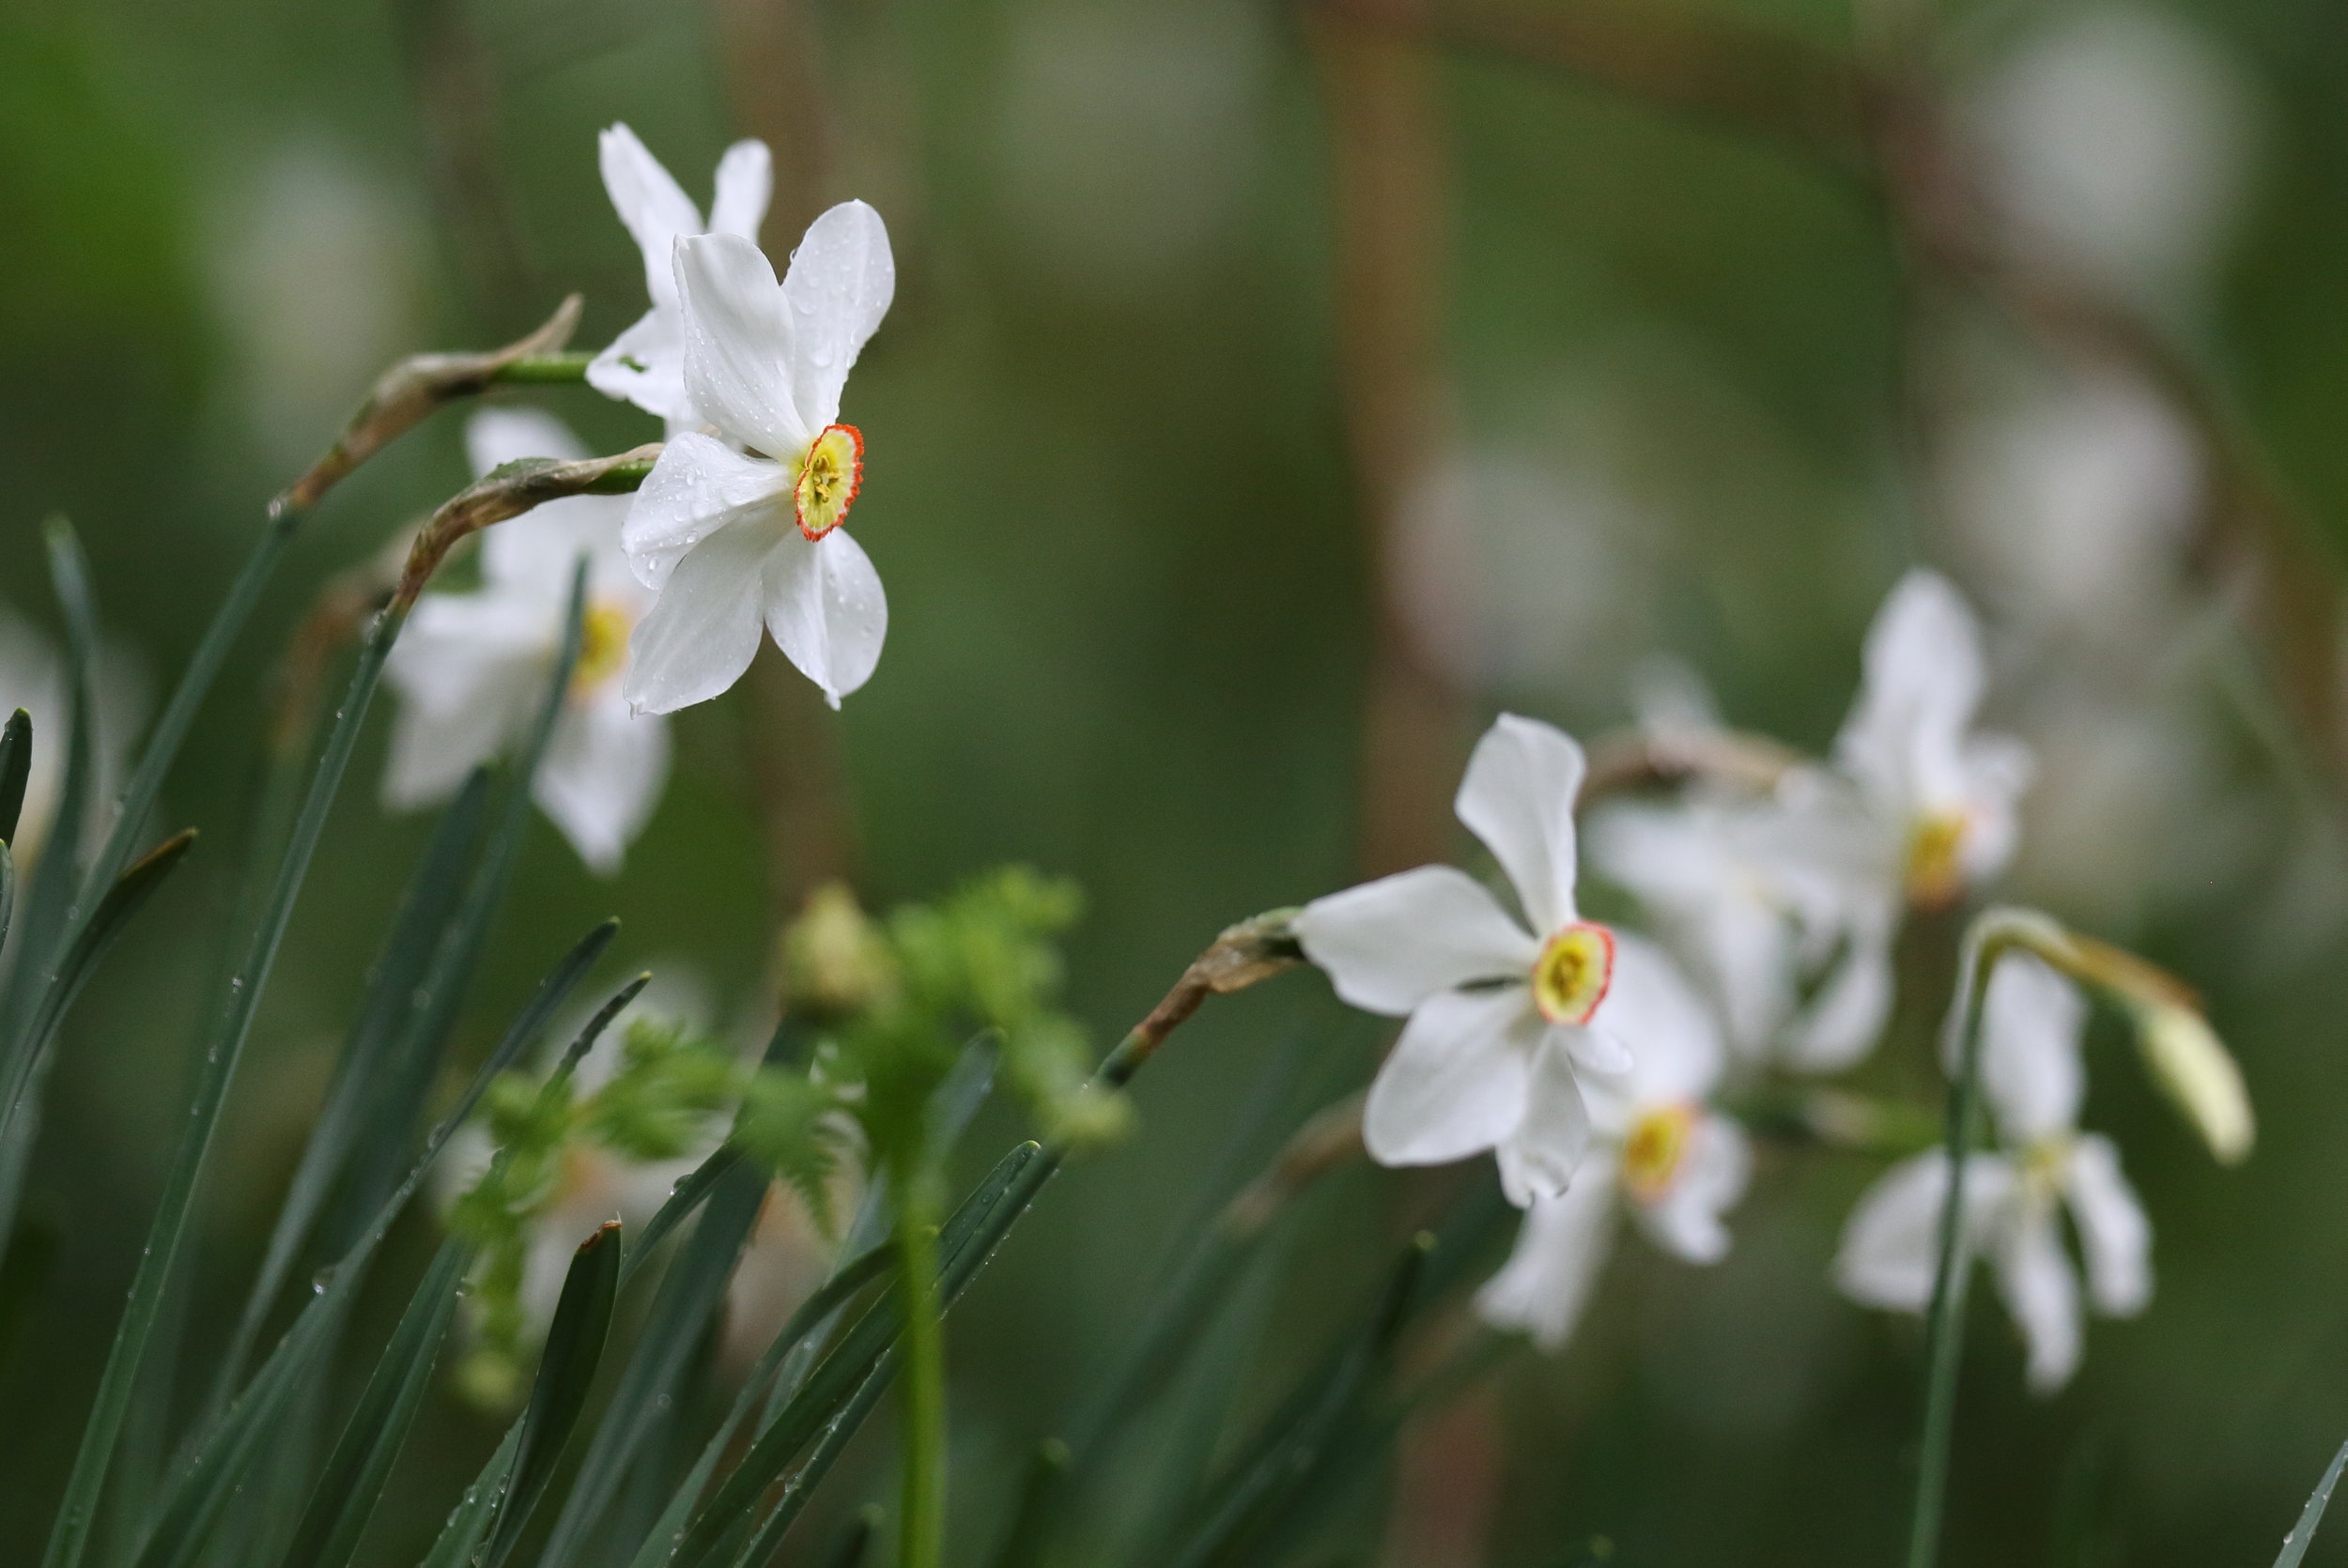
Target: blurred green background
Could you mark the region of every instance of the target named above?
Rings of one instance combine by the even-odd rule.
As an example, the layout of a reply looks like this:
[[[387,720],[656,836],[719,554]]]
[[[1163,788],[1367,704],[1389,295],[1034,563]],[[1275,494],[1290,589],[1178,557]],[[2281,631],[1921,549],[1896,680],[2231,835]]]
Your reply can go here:
[[[626,119],[697,197],[734,135],[773,135],[791,201],[871,199],[897,243],[899,300],[847,393],[870,451],[856,523],[891,597],[888,653],[840,725],[865,899],[884,906],[1009,859],[1076,877],[1090,905],[1071,949],[1074,1007],[1108,1042],[1224,923],[1357,877],[1373,649],[1399,634],[1453,703],[1425,761],[1447,781],[1484,715],[1505,704],[1591,734],[1622,721],[1642,660],[1674,652],[1707,677],[1732,720],[1822,750],[1851,694],[1866,618],[1908,561],[1952,569],[1985,613],[2000,679],[1991,715],[2038,745],[2043,770],[2008,892],[2152,953],[2204,991],[2259,1102],[2263,1142],[2246,1168],[2217,1172],[2100,1035],[2088,1122],[2119,1136],[2155,1225],[2158,1295],[2141,1320],[2093,1323],[2083,1374],[2057,1399],[2025,1396],[2014,1335],[1984,1290],[1963,1383],[1951,1561],[2263,1562],[2348,1422],[2348,1142],[2337,1137],[2348,854],[2220,580],[2189,569],[2210,504],[2206,453],[2124,368],[2054,361],[1977,305],[1908,293],[1879,203],[1791,153],[1493,53],[1427,54],[1426,211],[1400,208],[1436,302],[1422,442],[1390,454],[1414,489],[1385,507],[1347,431],[1379,360],[1350,336],[1327,26],[1262,0],[439,0],[324,7],[282,0],[15,0],[0,21],[0,601],[52,626],[38,521],[70,512],[89,548],[108,632],[161,690],[286,483],[396,355],[505,341],[579,288],[594,347],[643,308],[640,263],[597,182],[595,131]],[[2001,0],[1949,8],[1935,59],[1999,198],[2186,348],[2321,528],[2348,520],[2348,9],[2312,0],[2120,5]],[[1622,1563],[1883,1562],[1904,1531],[1919,1336],[1834,1297],[1825,1272],[1844,1210],[1874,1172],[1852,1156],[1769,1150],[1723,1266],[1694,1271],[1626,1241],[1580,1337],[1554,1360],[1521,1350],[1491,1383],[1500,1436],[1487,1561],[1569,1565],[1604,1536]],[[64,1268],[0,1389],[0,1560],[37,1550],[154,1199],[245,827],[271,664],[319,584],[466,482],[457,416],[444,413],[332,497],[248,635],[165,798],[206,841],[69,1023],[32,1199],[70,1235]],[[1181,1227],[1237,1179],[1248,1088],[1309,1041],[1285,1115],[1367,1079],[1379,1042],[1306,974],[1206,1012],[1138,1084],[1138,1136],[1063,1177],[951,1324],[962,1561],[981,1560],[996,1487],[1115,1358]],[[600,915],[623,916],[622,963],[682,963],[754,1015],[779,907],[747,746],[774,717],[742,690],[682,716],[675,779],[617,882],[595,881],[541,820],[457,1050],[474,1060],[553,955]],[[193,1343],[232,1311],[425,822],[379,810],[380,726],[353,771],[264,1011],[209,1185]],[[1259,1370],[1266,1394],[1359,1300],[1437,1178],[1350,1171],[1315,1195],[1285,1246],[1280,1344]],[[443,1400],[419,1429],[374,1561],[413,1561],[499,1427]],[[1708,0],[1722,13],[1847,51],[1853,20],[1829,0]],[[532,393],[604,451],[655,437],[651,420],[579,388]],[[1875,1080],[1923,1088],[1928,992],[1911,993]],[[830,1517],[876,1491],[888,1462],[877,1441],[831,1483]],[[1370,1541],[1387,1504],[1366,1490],[1341,1538]],[[969,1144],[976,1160],[1017,1131],[996,1106]],[[1943,929],[1910,933],[1924,981]],[[2348,1528],[2309,1560],[2348,1561]],[[398,1269],[431,1239],[415,1215]]]

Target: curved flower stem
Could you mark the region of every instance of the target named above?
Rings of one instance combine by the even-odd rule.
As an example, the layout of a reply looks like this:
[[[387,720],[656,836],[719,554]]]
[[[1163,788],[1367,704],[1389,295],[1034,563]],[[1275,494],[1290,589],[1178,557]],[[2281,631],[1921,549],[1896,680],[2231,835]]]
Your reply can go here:
[[[595,356],[583,352],[531,354],[505,361],[492,371],[487,378],[492,384],[579,384],[584,382],[586,371]]]
[[[2026,912],[1993,908],[1973,918],[1965,934],[1958,989],[1948,1020],[1949,1038],[1957,1045],[1955,1071],[1947,1111],[1946,1141],[1949,1178],[1939,1222],[1939,1253],[1927,1322],[1925,1399],[1919,1445],[1918,1477],[1907,1558],[1908,1568],[1933,1568],[1938,1553],[1944,1508],[1958,1369],[1961,1362],[1969,1259],[1963,1256],[1965,1168],[1978,1118],[1981,1001],[1996,963],[2009,946],[2038,946],[2049,923]]]

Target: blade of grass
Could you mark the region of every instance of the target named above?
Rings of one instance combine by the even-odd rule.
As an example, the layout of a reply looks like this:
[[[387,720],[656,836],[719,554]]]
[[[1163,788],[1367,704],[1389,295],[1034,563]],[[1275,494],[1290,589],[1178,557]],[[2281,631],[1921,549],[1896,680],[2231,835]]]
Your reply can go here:
[[[562,1453],[583,1412],[607,1338],[616,1295],[623,1244],[620,1221],[607,1222],[581,1244],[571,1265],[547,1336],[538,1372],[523,1419],[512,1482],[481,1568],[501,1568],[552,1481]]]
[[[54,1275],[63,1246],[63,1230],[59,1225],[35,1217],[20,1223],[0,1256],[0,1377],[6,1375],[25,1326]]]
[[[2286,1537],[2274,1568],[2299,1568],[2344,1469],[2348,1468],[2348,1443],[2343,1443],[2331,1461],[2308,1499],[2294,1526]]]
[[[497,1506],[507,1487],[521,1437],[522,1420],[517,1418],[449,1518],[420,1568],[468,1568],[496,1516]]]
[[[407,1129],[384,1129],[378,1099],[384,1056],[409,1007],[478,842],[487,790],[487,771],[477,769],[444,813],[422,865],[407,892],[366,985],[358,1015],[343,1046],[319,1115],[295,1171],[247,1299],[216,1373],[211,1405],[217,1409],[241,1380],[246,1363],[270,1311],[279,1299],[332,1186],[363,1137],[395,1137],[405,1145]]]
[[[443,1244],[407,1308],[317,1482],[281,1568],[345,1568],[353,1556],[430,1383],[441,1343],[455,1314],[471,1248],[453,1237]]]

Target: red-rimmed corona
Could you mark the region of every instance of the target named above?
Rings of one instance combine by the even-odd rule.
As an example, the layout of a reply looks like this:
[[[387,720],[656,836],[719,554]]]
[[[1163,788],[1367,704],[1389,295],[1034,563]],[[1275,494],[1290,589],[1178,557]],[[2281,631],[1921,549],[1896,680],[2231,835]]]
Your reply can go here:
[[[822,539],[843,522],[860,488],[864,445],[860,431],[851,424],[836,423],[826,427],[811,444],[795,484],[795,518],[801,534],[811,543]]]
[[[1610,929],[1593,922],[1575,922],[1552,936],[1542,948],[1533,969],[1531,984],[1537,1010],[1552,1024],[1584,1024],[1590,1022],[1608,992],[1614,966],[1615,940]]]

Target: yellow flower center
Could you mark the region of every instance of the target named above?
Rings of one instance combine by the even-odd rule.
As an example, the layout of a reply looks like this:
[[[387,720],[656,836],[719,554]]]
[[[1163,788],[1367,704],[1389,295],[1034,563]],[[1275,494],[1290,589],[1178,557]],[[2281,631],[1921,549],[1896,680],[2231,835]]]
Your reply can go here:
[[[570,694],[574,699],[584,699],[599,690],[618,675],[625,662],[634,620],[626,608],[610,599],[594,599],[588,603],[582,617],[580,648],[572,676]]]
[[[2024,1187],[2041,1197],[2048,1197],[2060,1192],[2072,1157],[2074,1142],[2070,1137],[2058,1133],[2035,1140],[2022,1151],[2019,1162]]]
[[[860,486],[863,449],[861,433],[852,425],[836,424],[826,427],[811,445],[799,473],[795,492],[796,524],[809,541],[818,541],[842,522]]]
[[[1969,825],[1966,814],[1960,810],[1944,810],[1921,817],[1911,826],[1907,844],[1906,884],[1910,903],[1919,909],[1941,909],[1954,903],[1963,890],[1964,879],[1961,855]]]
[[[1542,1016],[1552,1023],[1586,1023],[1608,992],[1616,950],[1613,933],[1603,926],[1588,922],[1575,922],[1556,933],[1546,943],[1532,970],[1531,984],[1535,1002]]]
[[[1685,1157],[1697,1118],[1696,1107],[1684,1103],[1676,1103],[1647,1110],[1634,1121],[1620,1149],[1620,1164],[1625,1190],[1637,1201],[1649,1205],[1662,1198],[1675,1183]]]

